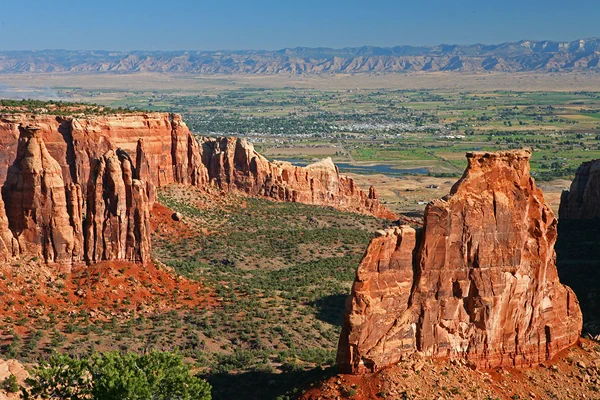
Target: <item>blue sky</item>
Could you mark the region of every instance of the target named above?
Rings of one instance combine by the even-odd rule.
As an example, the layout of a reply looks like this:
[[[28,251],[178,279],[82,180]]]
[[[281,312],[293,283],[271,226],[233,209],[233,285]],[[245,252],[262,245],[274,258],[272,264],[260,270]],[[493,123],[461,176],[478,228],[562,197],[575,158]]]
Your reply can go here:
[[[339,47],[369,45],[380,46],[484,43],[489,44],[528,39],[572,40],[600,35],[600,0],[559,1],[551,0],[465,0],[461,1],[449,0],[361,0],[332,1],[326,0],[262,0],[246,1],[234,0],[196,1],[172,0],[168,1],[146,0],[0,0],[0,50],[79,49],[128,50],[233,49],[275,49],[300,46],[315,47]]]

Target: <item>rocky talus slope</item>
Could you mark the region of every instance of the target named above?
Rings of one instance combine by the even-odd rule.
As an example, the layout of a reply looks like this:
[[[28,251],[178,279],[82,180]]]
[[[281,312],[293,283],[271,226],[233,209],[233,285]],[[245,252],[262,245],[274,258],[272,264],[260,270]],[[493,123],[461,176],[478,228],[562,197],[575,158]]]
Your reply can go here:
[[[348,303],[338,351],[338,364],[344,372],[359,373],[376,371],[416,352],[432,358],[463,359],[480,368],[533,366],[549,359],[578,340],[582,325],[582,317],[576,295],[558,280],[554,247],[557,236],[557,221],[530,175],[528,150],[496,153],[469,153],[467,170],[445,198],[431,202],[425,210],[423,230],[417,231],[407,225],[383,231],[370,244],[359,267]]]
[[[127,115],[66,117],[17,114],[0,116],[0,180],[3,184],[0,208],[0,259],[7,260],[21,256],[40,257],[47,262],[62,263],[65,267],[74,262],[93,262],[108,260],[146,262],[150,255],[149,213],[156,198],[156,187],[177,183],[227,191],[236,190],[255,196],[263,196],[278,200],[330,206],[347,211],[371,214],[378,217],[394,219],[396,216],[379,203],[373,187],[368,194],[357,187],[352,179],[340,175],[337,168],[330,159],[305,167],[296,167],[284,162],[270,162],[243,139],[229,138],[195,138],[178,115],[162,113]]]
[[[303,400],[338,400],[342,399],[363,400],[382,399],[417,400],[426,399],[449,400],[493,400],[558,399],[597,399],[600,388],[600,348],[598,342],[582,339],[578,346],[573,346],[561,353],[561,357],[543,363],[533,368],[522,369],[508,368],[497,368],[490,370],[473,369],[469,363],[461,360],[433,359],[417,353],[410,356],[395,365],[372,374],[360,375],[338,374],[318,384],[307,388],[299,398]]]

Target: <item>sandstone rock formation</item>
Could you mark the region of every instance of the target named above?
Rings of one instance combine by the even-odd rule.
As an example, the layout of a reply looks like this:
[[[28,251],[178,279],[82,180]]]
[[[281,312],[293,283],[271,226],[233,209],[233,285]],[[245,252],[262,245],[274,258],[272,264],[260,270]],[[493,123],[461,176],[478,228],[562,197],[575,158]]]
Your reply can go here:
[[[576,295],[559,281],[555,264],[556,219],[529,174],[529,151],[493,153],[471,153],[467,155],[469,164],[462,178],[454,185],[449,196],[430,203],[425,210],[425,224],[421,233],[406,225],[385,231],[371,242],[359,267],[348,304],[338,350],[338,363],[343,371],[355,373],[374,371],[398,361],[404,356],[418,351],[435,358],[464,358],[483,368],[502,366],[531,366],[548,359],[578,340],[581,331],[582,319]]]
[[[6,215],[5,209],[5,205],[0,195],[0,262],[6,262],[19,255],[19,246],[17,241],[14,237],[12,232],[9,227],[8,219]]]
[[[591,219],[600,217],[600,159],[583,163],[577,170],[575,178],[569,190],[562,193],[559,211],[559,219]]]
[[[10,359],[6,360],[0,359],[0,382],[3,382],[12,375],[16,378],[17,383],[22,386],[26,386],[26,379],[30,377],[29,373],[25,367],[18,361],[14,359]],[[19,399],[21,398],[20,393],[15,393],[7,392],[3,386],[0,390],[0,400],[6,400]]]
[[[65,188],[60,165],[49,153],[41,136],[38,128],[26,126],[21,128],[16,158],[12,166],[8,170],[7,178],[2,190],[10,229],[18,241],[21,252],[32,245],[38,248],[38,252],[48,261],[71,261],[74,247],[74,237],[69,215],[67,211],[67,202]]]
[[[582,163],[576,171],[576,175],[568,191],[563,191],[560,204],[558,230],[560,240],[556,243],[558,269],[561,280],[570,286],[575,292],[579,299],[584,318],[584,331],[595,336],[600,334],[600,248],[598,244],[600,240],[600,159]]]
[[[4,202],[0,202],[0,255],[4,261],[23,253],[40,257],[47,262],[58,262],[67,265],[78,261],[123,260],[146,262],[149,258],[150,244],[148,190],[154,195],[154,186],[150,183],[141,182],[128,154],[119,149],[115,152],[111,150],[101,157],[88,159],[92,165],[87,186],[87,210],[85,214],[83,189],[77,181],[80,174],[67,175],[70,182],[66,184],[63,178],[65,170],[70,172],[71,168],[63,168],[51,155],[42,136],[42,128],[35,126],[21,126],[15,160],[7,171],[7,177],[1,191]],[[143,160],[143,149],[139,149],[140,160]],[[83,171],[76,163],[76,171]]]
[[[156,113],[79,117],[34,116],[18,114],[0,117],[0,181],[5,181],[7,170],[16,156],[19,126],[34,125],[39,129],[38,135],[44,140],[49,153],[61,166],[64,185],[80,184],[85,199],[92,161],[100,158],[108,151],[120,148],[131,156],[132,164],[139,171],[141,180],[159,187],[173,183],[189,184],[201,187],[214,186],[221,190],[238,190],[253,195],[265,196],[278,200],[332,206],[343,210],[372,214],[379,217],[395,219],[395,215],[380,204],[374,191],[367,194],[355,186],[353,179],[342,177],[333,163],[328,160],[306,167],[296,167],[284,162],[270,162],[254,150],[253,146],[244,139],[228,138],[204,138],[198,141],[177,114]],[[150,204],[156,196],[147,188]]]
[[[207,168],[202,162],[202,157],[200,147],[198,141],[189,130],[179,115],[171,115],[171,121],[172,129],[171,134],[172,150],[173,178],[176,183],[189,184],[197,186],[204,186],[209,180]]]
[[[96,262],[104,260],[124,260],[138,262],[145,262],[149,260],[150,254],[150,235],[148,198],[146,192],[146,184],[139,180],[128,154],[121,150],[115,152],[110,150],[94,163],[89,180],[87,192],[87,208],[85,226],[85,247],[86,261]]]
[[[296,167],[284,162],[270,162],[255,151],[252,145],[243,139],[223,138],[198,140],[189,130],[179,115],[163,113],[140,113],[123,115],[72,117],[16,114],[0,116],[0,182],[4,182],[2,194],[5,205],[0,204],[0,260],[8,260],[22,253],[41,257],[48,262],[72,263],[82,261],[93,262],[112,259],[146,262],[150,253],[148,215],[156,199],[156,188],[173,183],[197,186],[209,190],[213,187],[225,191],[236,190],[255,196],[264,196],[277,200],[321,205],[393,219],[397,217],[378,202],[375,190],[371,188],[368,195],[357,187],[352,179],[343,177],[330,159],[305,167]]]
[[[330,158],[325,159],[305,167],[294,166],[287,162],[271,162],[255,151],[252,145],[243,139],[230,138],[208,139],[204,138],[202,145],[202,159],[208,170],[209,182],[223,190],[240,190],[252,195],[266,196],[278,200],[330,206],[347,211],[368,213],[381,218],[396,219],[396,215],[379,203],[375,190],[371,187],[368,195],[354,184],[353,179],[342,176]]]

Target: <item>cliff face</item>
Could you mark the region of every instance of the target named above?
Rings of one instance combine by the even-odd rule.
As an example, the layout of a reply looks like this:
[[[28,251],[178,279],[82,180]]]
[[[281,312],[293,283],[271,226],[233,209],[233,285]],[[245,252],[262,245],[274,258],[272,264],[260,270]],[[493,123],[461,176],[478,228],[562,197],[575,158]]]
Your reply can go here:
[[[20,127],[20,134],[15,162],[8,169],[7,177],[2,190],[10,229],[19,243],[20,253],[26,250],[42,254],[46,261],[70,261],[74,250],[74,238],[69,215],[67,211],[67,197],[60,165],[50,155],[40,134],[39,129],[31,127]]]
[[[600,248],[598,244],[600,240],[600,159],[582,163],[578,169],[569,191],[563,191],[560,202],[558,231],[560,239],[557,244],[558,268],[561,280],[573,288],[581,302],[581,306],[584,317],[584,331],[593,335],[600,335]]]
[[[87,187],[87,212],[84,220],[84,199],[82,187],[71,179],[75,176],[68,175],[71,181],[67,185],[63,177],[63,170],[48,150],[39,127],[21,126],[15,161],[8,169],[6,180],[2,188],[3,206],[0,211],[0,255],[7,260],[20,254],[39,257],[48,262],[56,262],[68,265],[80,261],[123,260],[144,262],[148,260],[150,247],[148,199],[146,191],[154,185],[142,182],[127,153],[121,150],[109,151],[99,158],[91,158],[91,170]]]
[[[211,139],[204,137],[202,145],[202,160],[208,171],[208,179],[211,184],[224,190],[240,190],[252,195],[266,196],[276,200],[330,206],[343,210],[371,214],[379,218],[396,219],[396,215],[379,203],[374,188],[370,188],[369,195],[357,187],[352,179],[340,175],[338,169],[330,158],[304,167],[298,167],[286,162],[270,162],[254,150],[253,146],[244,139],[228,138]]]
[[[502,366],[530,366],[551,358],[561,350],[577,341],[581,331],[582,317],[576,297],[570,289],[559,282],[555,262],[556,220],[529,174],[529,151],[468,154],[468,168],[446,198],[430,203],[425,210],[423,231],[419,233],[407,226],[385,231],[371,242],[359,267],[347,308],[338,351],[338,363],[343,370],[354,373],[374,371],[398,361],[405,355],[418,351],[437,358],[464,358],[483,368]]]
[[[237,190],[278,200],[332,206],[344,210],[370,214],[384,218],[395,218],[394,214],[380,204],[372,187],[368,195],[356,187],[352,179],[341,176],[333,163],[328,160],[306,167],[295,167],[288,163],[272,163],[256,152],[251,144],[242,139],[226,138],[197,140],[177,114],[160,113],[90,117],[58,117],[15,114],[0,117],[0,182],[4,182],[2,193],[5,206],[0,208],[0,259],[8,259],[24,253],[42,256],[47,262],[118,260],[147,261],[150,251],[148,215],[156,198],[155,188],[173,183],[187,184],[205,188],[214,187],[224,191]]]
[[[7,171],[16,156],[20,125],[31,125],[36,127],[50,154],[60,165],[65,185],[75,183],[81,186],[85,194],[93,160],[99,159],[109,150],[121,149],[129,155],[133,166],[139,171],[144,181],[159,187],[172,183],[188,184],[203,187],[210,185],[223,190],[239,190],[252,195],[266,196],[278,200],[333,206],[344,210],[372,214],[379,217],[392,219],[396,216],[379,203],[375,191],[371,190],[368,195],[355,186],[352,179],[341,176],[330,159],[307,167],[295,167],[288,163],[270,162],[254,150],[253,146],[243,139],[229,138],[204,138],[199,141],[193,136],[179,115],[162,113],[142,114],[83,118],[15,115],[0,118],[0,182],[5,180]],[[155,194],[146,191],[152,203]]]
[[[150,258],[150,221],[148,197],[146,184],[138,179],[139,175],[134,167],[128,154],[121,150],[114,151],[110,150],[94,163],[88,184],[87,197],[85,248],[86,261],[98,262],[104,260],[124,260],[136,262],[144,262]]]
[[[571,185],[570,190],[562,193],[559,211],[559,218],[567,220],[572,219],[591,219],[600,217],[600,160],[593,160],[584,163],[577,169],[575,178]]]

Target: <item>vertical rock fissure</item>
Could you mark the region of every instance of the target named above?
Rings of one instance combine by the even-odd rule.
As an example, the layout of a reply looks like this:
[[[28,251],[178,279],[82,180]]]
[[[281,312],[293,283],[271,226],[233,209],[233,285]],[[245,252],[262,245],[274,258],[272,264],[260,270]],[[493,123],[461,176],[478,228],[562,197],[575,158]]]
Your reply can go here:
[[[63,119],[57,116],[57,120],[60,124],[58,128],[58,131],[61,135],[66,145],[66,161],[69,169],[70,175],[70,182],[65,182],[68,183],[72,182],[75,183],[81,183],[78,178],[77,169],[77,160],[74,143],[72,129],[72,119]]]

